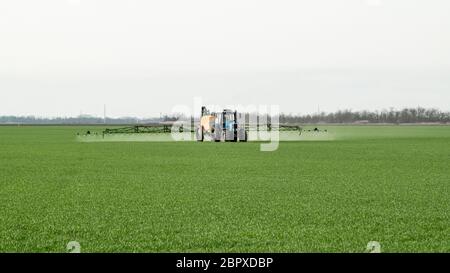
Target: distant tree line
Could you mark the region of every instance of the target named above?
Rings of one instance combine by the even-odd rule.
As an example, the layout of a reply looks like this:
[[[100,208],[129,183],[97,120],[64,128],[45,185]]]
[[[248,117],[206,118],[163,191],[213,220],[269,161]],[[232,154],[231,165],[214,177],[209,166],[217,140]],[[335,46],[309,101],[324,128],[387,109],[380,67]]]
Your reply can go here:
[[[47,125],[58,125],[62,124],[67,125],[75,125],[80,124],[84,125],[97,124],[118,124],[133,124],[152,123],[162,121],[158,118],[140,119],[132,117],[112,118],[103,118],[91,116],[67,117],[45,118],[41,117],[27,116],[0,116],[0,124],[31,124],[40,125],[38,124]]]
[[[438,109],[417,107],[419,108],[406,108],[399,110],[392,109],[377,111],[362,111],[342,110],[332,113],[320,112],[322,113],[300,115],[296,114],[280,114],[279,119],[280,123],[290,123],[294,124],[317,123],[389,123],[393,124],[406,123],[450,123],[450,112],[444,112]],[[84,115],[76,117],[68,117],[46,118],[30,116],[0,116],[0,124],[48,124],[52,125],[65,124],[69,125],[86,124],[142,124],[169,121],[175,121],[182,117],[182,115],[164,115],[158,118],[150,118],[144,119],[132,117],[110,118],[105,119],[98,117]]]
[[[332,113],[327,113],[323,112],[314,114],[300,115],[294,115],[280,114],[280,123],[361,123],[392,123],[396,124],[401,123],[445,123],[450,122],[450,112],[444,112],[438,109],[432,108],[427,109],[425,108],[420,107],[416,108],[405,108],[400,110],[396,110],[392,108],[388,110],[374,111],[362,111],[342,110]]]

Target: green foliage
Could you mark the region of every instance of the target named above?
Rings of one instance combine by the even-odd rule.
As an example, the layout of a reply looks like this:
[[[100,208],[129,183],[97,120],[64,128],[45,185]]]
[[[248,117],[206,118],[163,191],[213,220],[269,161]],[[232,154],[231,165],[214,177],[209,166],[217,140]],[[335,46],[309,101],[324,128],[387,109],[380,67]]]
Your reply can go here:
[[[259,152],[259,143],[237,143],[77,142],[75,134],[87,129],[78,127],[0,127],[0,252],[65,252],[68,241],[80,241],[82,252],[318,252],[363,252],[369,240],[381,242],[383,252],[450,252],[450,237],[450,170],[449,166],[450,142],[450,127],[442,126],[325,126],[335,137],[334,141],[281,142],[277,152]]]

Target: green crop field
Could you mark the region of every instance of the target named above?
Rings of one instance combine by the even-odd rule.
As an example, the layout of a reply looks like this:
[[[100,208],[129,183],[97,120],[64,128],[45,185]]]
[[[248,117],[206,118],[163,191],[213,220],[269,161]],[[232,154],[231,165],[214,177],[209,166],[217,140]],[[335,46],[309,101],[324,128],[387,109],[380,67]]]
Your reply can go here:
[[[68,241],[79,241],[82,252],[364,252],[369,241],[379,241],[383,252],[450,252],[450,126],[325,126],[334,137],[332,141],[316,141],[282,142],[276,152],[260,152],[258,143],[134,142],[76,142],[76,133],[87,129],[79,127],[2,126],[0,132],[0,252],[65,252]]]

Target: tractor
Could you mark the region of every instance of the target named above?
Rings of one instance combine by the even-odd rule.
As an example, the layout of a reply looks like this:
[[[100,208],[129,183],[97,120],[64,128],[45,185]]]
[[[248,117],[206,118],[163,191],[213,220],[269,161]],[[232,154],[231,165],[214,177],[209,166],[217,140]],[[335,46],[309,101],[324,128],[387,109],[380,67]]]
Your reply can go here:
[[[245,116],[242,118],[242,114],[238,114],[237,111],[233,111],[229,109],[225,109],[221,112],[210,112],[204,105],[201,110],[200,124],[196,129],[196,139],[201,142],[208,140],[219,142],[223,141],[228,142],[246,142],[248,138],[248,133],[245,126]],[[240,124],[239,121],[243,121]]]

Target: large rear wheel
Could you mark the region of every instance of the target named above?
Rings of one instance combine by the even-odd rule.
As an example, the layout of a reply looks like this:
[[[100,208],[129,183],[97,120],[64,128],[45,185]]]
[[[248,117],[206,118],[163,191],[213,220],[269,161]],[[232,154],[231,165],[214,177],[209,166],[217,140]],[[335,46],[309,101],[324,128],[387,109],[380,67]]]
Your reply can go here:
[[[222,139],[222,130],[216,129],[214,135],[214,141],[216,142],[220,142]]]

